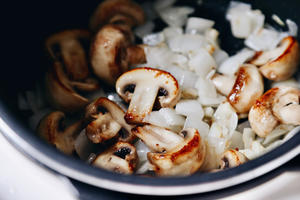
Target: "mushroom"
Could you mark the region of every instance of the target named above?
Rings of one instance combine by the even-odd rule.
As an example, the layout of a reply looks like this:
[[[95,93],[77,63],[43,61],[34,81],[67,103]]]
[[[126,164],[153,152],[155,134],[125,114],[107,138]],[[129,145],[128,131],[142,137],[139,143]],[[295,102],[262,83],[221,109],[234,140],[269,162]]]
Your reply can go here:
[[[248,64],[244,64],[244,65],[240,67],[237,73],[237,77],[234,84],[232,89],[227,98],[230,103],[240,115],[248,112],[253,104],[254,104],[256,99],[262,95],[264,90],[264,86],[262,77],[259,72],[255,65]]]
[[[86,111],[85,118],[91,121],[86,128],[86,134],[90,140],[94,143],[99,143],[103,142],[112,138],[118,137],[118,141],[129,142],[133,142],[135,136],[131,132],[132,126],[126,123],[124,119],[125,112],[115,103],[104,97],[101,97],[96,100],[87,106]]]
[[[122,29],[120,26],[111,24],[105,26],[98,32],[92,45],[90,54],[91,56],[91,64],[94,72],[98,77],[102,79],[109,84],[114,85],[117,78],[123,73],[127,71],[130,65],[141,64],[147,61],[146,60],[144,49],[140,46],[131,46],[132,40],[132,33],[127,30]]]
[[[275,96],[279,89],[277,88],[273,88],[269,90],[256,100],[255,104],[252,106],[249,112],[248,118],[249,118],[250,125],[253,130],[257,135],[261,137],[265,137],[277,126],[278,122],[277,118],[273,115],[272,110],[272,103]]]
[[[145,19],[145,15],[143,10],[139,5],[134,2],[130,0],[106,0],[99,4],[99,5],[96,9],[90,20],[90,26],[91,30],[95,32],[100,29],[103,25],[110,23],[121,24],[126,24],[131,27],[144,24]]]
[[[76,122],[66,127],[65,122],[65,115],[64,113],[59,111],[55,111],[44,117],[40,122],[37,128],[37,131],[40,137],[41,137],[50,144],[54,145],[57,149],[68,155],[70,155],[74,152],[75,148],[74,144],[77,136],[81,131],[84,127],[84,124],[82,120]]]
[[[143,123],[144,118],[151,112],[155,104],[159,104],[158,107],[174,107],[180,98],[180,89],[177,80],[169,73],[161,70],[149,68],[136,68],[125,73],[121,75],[118,79],[116,83],[116,91],[127,103],[130,102],[128,109],[125,115],[125,119],[127,123],[134,124],[139,124]]]
[[[292,87],[285,87],[276,87],[269,90],[257,100],[255,104],[252,107],[249,113],[249,120],[251,127],[257,135],[261,137],[265,137],[280,123],[285,124],[300,125],[300,107],[299,102],[300,94],[300,90]]]
[[[156,174],[162,176],[168,176],[175,175],[182,176],[189,175],[197,171],[201,166],[204,160],[206,151],[205,146],[202,142],[200,135],[197,129],[192,128],[188,128],[182,131],[178,134],[167,130],[163,128],[152,125],[136,126],[132,131],[136,135],[152,150],[152,152],[148,152],[147,156],[149,161],[153,166]]]
[[[106,169],[115,172],[125,174],[132,174],[135,170],[138,160],[137,152],[135,147],[129,143],[123,142],[119,142],[107,150],[101,153],[92,161],[92,165],[98,167]]]
[[[243,154],[236,150],[232,149],[231,149],[224,152],[221,158],[220,165],[220,169],[225,169],[235,167],[240,165],[248,161],[248,158]]]
[[[223,95],[228,96],[232,89],[234,85],[236,78],[235,76],[231,76],[223,74],[222,74],[217,73],[213,75],[211,79],[217,90],[217,91]]]
[[[99,88],[98,82],[76,82],[70,81],[66,75],[60,62],[54,62],[53,67],[49,69],[46,75],[45,81],[46,85],[46,92],[47,98],[50,104],[55,108],[62,111],[67,112],[76,112],[80,110],[85,107],[89,103],[88,99],[82,96],[75,91],[75,88],[87,91],[95,90]]]
[[[67,30],[53,35],[49,37],[46,41],[46,47],[49,53],[54,60],[58,61],[62,61],[66,70],[68,77],[72,80],[82,80],[88,77],[89,73],[88,64],[85,51],[80,41],[81,39],[88,40],[90,39],[90,33],[85,30],[73,29],[75,30]]]
[[[281,86],[273,101],[272,106],[273,113],[282,124],[300,125],[300,96],[300,90],[296,88],[290,87],[285,87]]]
[[[256,56],[249,62],[258,66],[261,73],[268,79],[276,81],[280,81],[289,79],[294,73],[297,69],[299,62],[299,45],[296,39],[292,36],[288,36],[283,39],[278,46],[278,47],[272,50],[261,52],[257,52]]]

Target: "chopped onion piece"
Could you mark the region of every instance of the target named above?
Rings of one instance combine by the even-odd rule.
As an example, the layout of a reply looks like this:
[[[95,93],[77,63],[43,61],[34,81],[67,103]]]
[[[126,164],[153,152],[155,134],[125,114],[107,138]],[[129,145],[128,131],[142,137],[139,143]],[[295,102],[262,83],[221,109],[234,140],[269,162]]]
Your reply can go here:
[[[204,107],[203,111],[204,109],[204,116],[207,117],[212,118],[214,113],[214,109],[211,107]]]
[[[192,116],[188,116],[186,119],[184,126],[184,128],[196,128],[201,136],[202,138],[206,138],[208,136],[209,130],[209,125],[201,120],[202,119]]]
[[[190,7],[186,7],[182,6],[183,7],[168,7],[163,9],[159,9],[158,12],[163,21],[167,23],[169,26],[180,27],[181,27],[186,23],[188,15],[194,12],[194,9]]]
[[[170,39],[168,42],[168,45],[172,51],[187,54],[191,52],[189,51],[196,51],[201,48],[205,47],[208,43],[204,36],[199,35],[183,34],[184,35],[179,35]]]
[[[166,40],[167,41],[176,36],[184,34],[183,33],[183,29],[180,27],[168,27],[164,29],[163,32],[164,35]]]
[[[240,66],[255,55],[255,52],[251,50],[245,48],[236,54],[230,57],[223,62],[222,63],[218,69],[218,72],[228,75],[234,75],[238,70]]]
[[[200,48],[196,51],[194,51],[189,54],[190,61],[189,59],[188,65],[192,71],[195,71],[197,75],[201,76],[202,77],[206,77],[208,73],[212,70],[216,68],[216,63],[214,59],[205,49],[201,48]]]
[[[83,160],[87,161],[89,157],[92,153],[95,153],[95,147],[96,145],[91,142],[86,135],[85,129],[83,129],[77,137],[74,144],[75,150],[81,160]]]
[[[165,41],[165,39],[163,33],[159,32],[160,33],[154,33],[147,35],[146,34],[143,38],[143,43],[151,46],[155,46]]]
[[[269,144],[274,142],[276,140],[282,136],[286,134],[294,128],[294,126],[293,125],[289,125],[281,124],[275,128],[270,134],[268,134],[262,144],[265,145],[269,145]]]
[[[236,148],[241,149],[245,148],[244,147],[243,140],[243,135],[242,133],[238,131],[234,131],[234,132],[231,139],[230,140],[231,143],[229,148],[236,149]]]
[[[147,161],[147,153],[150,152],[149,148],[139,139],[135,144],[136,150],[138,155],[139,161],[139,162],[143,163]]]
[[[245,41],[245,45],[250,48],[256,51],[261,51],[272,50],[278,46],[278,45],[284,37],[288,36],[288,34],[286,33],[281,33],[275,30],[268,28],[264,28],[250,35]]]
[[[191,34],[204,33],[204,31],[213,27],[215,23],[214,21],[208,19],[196,17],[189,17],[186,24],[186,33]]]
[[[265,18],[263,14],[262,14],[260,10],[251,10],[251,6],[248,4],[236,2],[232,2],[226,14],[226,19],[230,21],[232,33],[235,37],[240,38],[247,38],[251,33],[255,32],[261,28],[263,27]]]
[[[135,35],[136,35],[141,38],[143,38],[145,36],[150,34],[154,29],[155,25],[152,21],[149,21],[144,24],[136,28],[135,29],[134,31]]]
[[[273,14],[272,17],[273,20],[278,24],[282,26],[285,26],[285,23],[281,20],[279,16],[275,14]]]
[[[186,116],[188,116],[196,118],[199,120],[202,120],[204,115],[204,113],[201,104],[196,100],[180,100],[176,105],[175,111],[179,114]]]
[[[215,60],[217,66],[220,66],[222,62],[223,63],[226,59],[230,58],[229,57],[228,53],[223,50],[219,49],[218,49],[214,51],[213,56]]]

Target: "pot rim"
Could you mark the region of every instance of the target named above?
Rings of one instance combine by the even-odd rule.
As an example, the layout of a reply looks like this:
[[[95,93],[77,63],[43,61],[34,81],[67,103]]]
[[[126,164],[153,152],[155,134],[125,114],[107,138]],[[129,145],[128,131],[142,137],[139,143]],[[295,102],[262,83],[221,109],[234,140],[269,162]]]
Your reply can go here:
[[[0,131],[9,141],[21,151],[38,162],[64,175],[79,181],[98,187],[115,191],[134,194],[153,195],[183,195],[200,193],[213,191],[226,188],[232,186],[251,180],[269,172],[282,165],[300,154],[300,127],[298,127],[297,132],[294,136],[283,144],[267,153],[238,167],[233,168],[213,173],[202,173],[196,174],[186,177],[144,177],[136,175],[124,175],[115,173],[91,166],[75,158],[65,155],[46,143],[36,136],[26,127],[20,123],[17,123],[12,114],[4,104],[0,101]]]

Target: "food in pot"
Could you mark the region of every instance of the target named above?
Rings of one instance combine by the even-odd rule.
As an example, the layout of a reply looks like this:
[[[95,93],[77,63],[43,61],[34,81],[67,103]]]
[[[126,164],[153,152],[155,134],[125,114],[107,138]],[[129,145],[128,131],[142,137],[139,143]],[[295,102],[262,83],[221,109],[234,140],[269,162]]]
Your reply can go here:
[[[38,100],[33,104],[29,95],[20,99],[20,108],[24,110],[29,109],[35,112],[33,119],[40,120],[44,115],[38,126],[38,132],[41,137],[61,151],[67,154],[77,154],[83,161],[88,161],[91,165],[119,173],[132,174],[155,174],[159,176],[187,176],[199,171],[211,172],[238,166],[267,152],[291,138],[299,129],[300,121],[299,108],[300,90],[299,84],[293,77],[299,65],[299,46],[296,39],[297,27],[291,20],[287,20],[288,32],[277,31],[265,25],[265,17],[260,10],[253,10],[249,4],[234,2],[230,3],[226,16],[230,23],[233,36],[244,40],[245,47],[231,56],[219,46],[219,31],[213,27],[216,22],[193,15],[195,8],[173,5],[175,1],[157,1],[150,6],[145,14],[141,6],[130,0],[107,0],[99,4],[90,20],[90,31],[82,30],[68,30],[50,36],[46,41],[46,47],[54,64],[50,66],[45,78],[46,88],[45,92],[50,107]],[[162,20],[167,26],[153,34],[154,20]],[[81,43],[80,37],[91,42],[90,46],[85,49]],[[138,36],[143,43],[135,43]],[[271,85],[267,80],[273,81]]]

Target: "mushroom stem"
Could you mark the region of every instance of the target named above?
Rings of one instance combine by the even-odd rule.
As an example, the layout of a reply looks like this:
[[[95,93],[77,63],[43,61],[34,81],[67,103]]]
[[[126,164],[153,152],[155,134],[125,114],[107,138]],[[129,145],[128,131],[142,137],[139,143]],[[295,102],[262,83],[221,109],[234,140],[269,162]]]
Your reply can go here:
[[[152,83],[147,81],[143,82],[142,82],[138,85],[136,85],[130,104],[127,111],[125,115],[125,119],[128,123],[132,124],[136,124],[141,123],[146,116],[147,115],[151,112],[159,89],[159,87],[155,86],[153,87]]]

